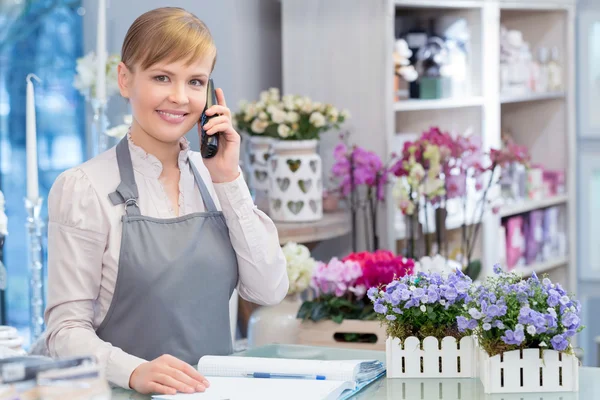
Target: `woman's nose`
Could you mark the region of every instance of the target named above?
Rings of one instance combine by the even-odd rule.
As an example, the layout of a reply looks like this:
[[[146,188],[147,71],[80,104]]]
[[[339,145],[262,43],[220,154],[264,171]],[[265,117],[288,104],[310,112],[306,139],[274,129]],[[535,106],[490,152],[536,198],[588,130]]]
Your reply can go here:
[[[172,90],[169,96],[169,101],[170,101],[177,104],[187,104],[189,101],[186,91],[185,85],[173,85]]]

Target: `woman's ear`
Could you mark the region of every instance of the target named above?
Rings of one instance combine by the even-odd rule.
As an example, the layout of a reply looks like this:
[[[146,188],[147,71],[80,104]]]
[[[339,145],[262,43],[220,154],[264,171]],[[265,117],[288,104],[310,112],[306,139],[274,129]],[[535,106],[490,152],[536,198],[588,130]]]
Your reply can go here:
[[[117,67],[118,79],[118,83],[121,95],[125,98],[129,98],[131,79],[132,81],[132,73],[124,63],[120,62]]]

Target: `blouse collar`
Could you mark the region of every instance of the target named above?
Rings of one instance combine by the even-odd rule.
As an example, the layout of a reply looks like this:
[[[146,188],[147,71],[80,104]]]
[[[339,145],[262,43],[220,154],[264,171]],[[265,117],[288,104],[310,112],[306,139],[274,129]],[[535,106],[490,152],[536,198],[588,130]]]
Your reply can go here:
[[[163,166],[159,159],[153,155],[148,153],[142,148],[134,143],[129,132],[127,134],[128,143],[132,160],[133,169],[143,174],[151,177],[158,178],[162,172]],[[180,168],[187,163],[190,147],[189,141],[184,136],[179,141],[181,150],[180,150],[178,158],[178,164]]]

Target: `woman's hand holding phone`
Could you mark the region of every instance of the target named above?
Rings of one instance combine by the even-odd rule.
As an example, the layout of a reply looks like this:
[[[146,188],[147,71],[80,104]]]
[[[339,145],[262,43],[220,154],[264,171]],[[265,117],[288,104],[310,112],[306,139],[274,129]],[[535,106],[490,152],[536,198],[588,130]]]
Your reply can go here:
[[[231,111],[227,106],[223,92],[220,88],[215,90],[217,104],[213,105],[206,109],[205,114],[211,119],[202,127],[200,123],[198,125],[198,132],[202,142],[202,129],[203,127],[207,135],[219,134],[218,150],[213,157],[203,159],[204,163],[209,171],[213,182],[218,183],[230,182],[234,180],[239,176],[240,136],[233,127]]]

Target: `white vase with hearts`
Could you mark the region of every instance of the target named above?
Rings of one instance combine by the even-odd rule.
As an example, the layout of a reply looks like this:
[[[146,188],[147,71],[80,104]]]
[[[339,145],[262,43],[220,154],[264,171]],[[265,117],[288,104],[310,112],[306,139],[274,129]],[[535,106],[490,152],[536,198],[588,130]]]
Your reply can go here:
[[[276,221],[287,222],[306,222],[319,220],[323,217],[322,200],[323,193],[322,184],[322,161],[317,151],[318,140],[280,140],[273,144],[273,152],[269,164],[269,178],[270,182],[269,197],[269,213],[271,218]]]
[[[273,143],[277,140],[271,137],[261,136],[249,136],[249,144],[248,148],[249,152],[249,161],[250,165],[249,170],[250,179],[249,186],[256,191],[268,192],[270,186],[269,175],[269,165],[268,165]]]

